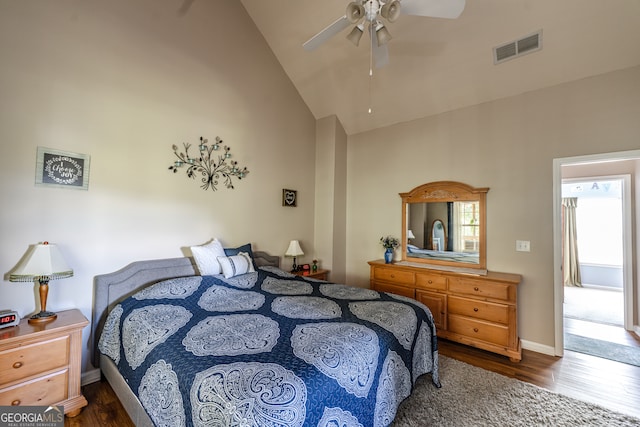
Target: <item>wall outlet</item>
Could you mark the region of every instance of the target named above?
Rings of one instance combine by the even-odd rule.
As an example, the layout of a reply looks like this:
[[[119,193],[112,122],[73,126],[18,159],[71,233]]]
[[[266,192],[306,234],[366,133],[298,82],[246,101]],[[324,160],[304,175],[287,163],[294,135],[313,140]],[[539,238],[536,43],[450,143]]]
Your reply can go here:
[[[526,252],[530,252],[530,241],[518,240],[516,240],[516,251]]]

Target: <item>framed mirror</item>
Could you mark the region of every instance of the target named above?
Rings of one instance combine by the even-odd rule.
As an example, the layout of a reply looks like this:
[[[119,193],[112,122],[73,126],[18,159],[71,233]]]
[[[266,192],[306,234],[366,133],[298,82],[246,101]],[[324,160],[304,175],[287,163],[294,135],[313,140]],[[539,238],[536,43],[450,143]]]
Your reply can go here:
[[[451,181],[440,181],[421,185],[406,193],[400,193],[402,200],[402,261],[426,264],[435,268],[468,269],[480,273],[486,273],[486,195],[489,188],[475,188],[463,183]]]
[[[445,223],[440,219],[435,219],[432,223],[430,232],[431,246],[431,250],[436,251],[446,251],[448,246]]]

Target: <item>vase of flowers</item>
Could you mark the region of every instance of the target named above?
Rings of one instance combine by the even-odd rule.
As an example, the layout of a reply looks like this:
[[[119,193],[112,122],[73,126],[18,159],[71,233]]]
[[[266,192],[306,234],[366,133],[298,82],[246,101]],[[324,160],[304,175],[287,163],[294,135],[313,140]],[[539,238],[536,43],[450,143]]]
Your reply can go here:
[[[390,236],[380,237],[380,242],[385,249],[384,260],[385,258],[385,263],[391,263],[393,259],[394,255],[394,251],[399,245],[399,239]]]

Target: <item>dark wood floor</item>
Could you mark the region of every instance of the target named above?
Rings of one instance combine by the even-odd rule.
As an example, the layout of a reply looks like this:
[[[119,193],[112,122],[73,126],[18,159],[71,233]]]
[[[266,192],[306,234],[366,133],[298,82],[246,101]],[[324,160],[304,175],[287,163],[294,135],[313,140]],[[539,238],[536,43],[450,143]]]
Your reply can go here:
[[[65,427],[91,427],[95,426],[114,427],[134,427],[135,425],[128,416],[124,408],[113,391],[108,382],[104,381],[92,383],[82,387],[83,394],[88,401],[88,406],[85,407],[78,416],[71,418],[65,417]]]
[[[440,354],[510,377],[522,380],[556,392],[601,405],[613,410],[640,417],[640,367],[630,365],[568,351],[560,358],[524,350],[522,361],[518,363],[510,362],[508,358],[448,341],[439,340]],[[83,387],[83,393],[90,403],[76,418],[65,418],[65,426],[102,426],[125,427],[134,426],[107,382],[97,382]],[[628,344],[640,346],[640,339],[634,334],[629,333],[618,327],[616,331],[578,322],[567,322],[566,328],[572,328],[572,332],[596,334],[611,340],[623,341]]]

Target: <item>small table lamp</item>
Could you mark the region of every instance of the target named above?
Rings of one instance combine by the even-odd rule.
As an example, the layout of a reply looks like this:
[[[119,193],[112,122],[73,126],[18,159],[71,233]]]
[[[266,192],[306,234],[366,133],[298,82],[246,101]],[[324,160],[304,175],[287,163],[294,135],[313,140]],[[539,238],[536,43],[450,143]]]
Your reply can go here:
[[[57,246],[49,243],[45,242],[30,246],[27,252],[10,275],[10,281],[15,282],[32,282],[37,279],[39,283],[40,302],[41,308],[40,312],[33,315],[28,321],[31,324],[36,324],[45,323],[53,320],[57,317],[56,313],[47,311],[46,306],[48,291],[48,282],[51,280],[65,278],[73,276],[73,270],[69,268]]]
[[[301,248],[299,243],[298,240],[291,240],[288,248],[285,254],[285,256],[289,257],[293,257],[293,259],[292,272],[298,271],[297,270],[296,261],[296,257],[301,255],[305,255]]]
[[[409,230],[408,228],[407,233],[407,240],[409,241],[416,238],[415,237],[415,236],[410,228]]]

